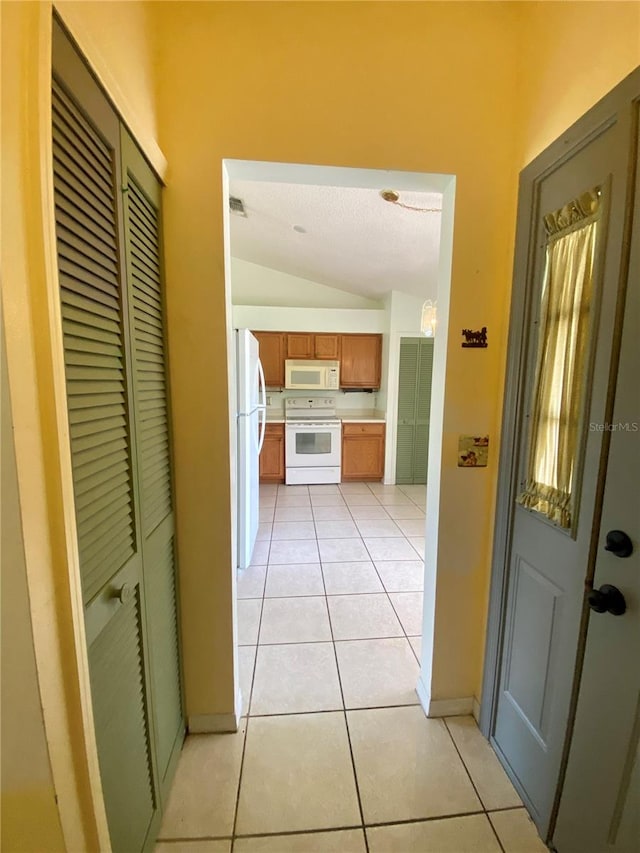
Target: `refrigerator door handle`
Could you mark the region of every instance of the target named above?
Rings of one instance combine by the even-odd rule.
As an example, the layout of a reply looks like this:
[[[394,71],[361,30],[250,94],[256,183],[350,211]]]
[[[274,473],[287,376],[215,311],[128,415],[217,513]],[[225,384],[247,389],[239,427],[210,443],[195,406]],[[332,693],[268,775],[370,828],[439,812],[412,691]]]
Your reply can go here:
[[[264,442],[266,427],[266,386],[263,368],[259,358],[257,364],[258,368],[259,400],[258,406],[261,416],[261,430],[258,445],[258,454],[260,453]]]
[[[257,363],[258,371],[258,377],[259,395],[258,406],[261,407],[266,408],[266,386],[264,373],[262,364],[259,358]]]

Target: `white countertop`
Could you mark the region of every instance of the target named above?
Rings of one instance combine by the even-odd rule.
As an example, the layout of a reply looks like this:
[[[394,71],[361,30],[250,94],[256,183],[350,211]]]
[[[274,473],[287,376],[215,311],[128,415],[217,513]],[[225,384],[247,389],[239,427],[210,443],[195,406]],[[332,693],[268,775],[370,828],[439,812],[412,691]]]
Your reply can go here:
[[[336,413],[343,423],[384,423],[386,419],[384,412],[376,410],[363,411],[355,410],[343,410]]]

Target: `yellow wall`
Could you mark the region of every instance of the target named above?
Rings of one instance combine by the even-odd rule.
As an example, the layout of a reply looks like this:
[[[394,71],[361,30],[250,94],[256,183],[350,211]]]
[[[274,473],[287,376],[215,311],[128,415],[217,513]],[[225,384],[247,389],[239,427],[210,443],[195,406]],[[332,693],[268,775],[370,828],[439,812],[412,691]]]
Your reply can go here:
[[[443,506],[437,627],[445,641],[436,643],[437,666],[434,698],[473,695],[477,683],[482,651],[481,622],[490,546],[496,456],[487,471],[464,471],[456,467],[458,432],[487,432],[497,439],[515,204],[514,74],[517,26],[516,10],[505,4],[351,3],[157,3],[160,143],[169,163],[165,208],[168,303],[176,448],[182,593],[187,595],[190,626],[182,628],[197,635],[214,619],[226,639],[229,635],[230,530],[225,307],[223,266],[221,161],[224,157],[457,174],[451,327],[442,493]],[[212,693],[204,676],[219,656],[210,647],[188,643],[187,684],[198,674],[203,708],[214,698],[216,713],[231,710],[231,680]],[[491,348],[481,352],[460,350],[460,328],[488,326]],[[228,647],[219,647],[230,661]]]
[[[2,752],[1,775],[1,824],[0,847],[12,853],[63,851],[64,846],[47,749],[37,676],[29,604],[12,428],[10,398],[5,354],[3,320],[0,316],[1,448],[0,466],[1,484],[1,580],[2,586],[1,609],[1,657],[2,689],[0,693],[0,711]]]
[[[517,121],[518,143],[518,168],[522,168],[559,136],[597,101],[640,64],[640,2],[572,2],[522,3],[521,39],[518,55],[519,89]]]
[[[533,155],[598,98],[637,62],[637,4],[349,3],[166,3],[156,4],[160,144],[169,161],[165,202],[166,248],[179,508],[180,553],[184,611],[189,614],[186,643],[187,692],[193,713],[230,711],[232,704],[230,662],[230,531],[227,395],[222,226],[221,161],[224,157],[450,173],[457,175],[450,341],[448,356],[438,582],[432,698],[479,695],[480,689],[512,257],[517,171]],[[472,472],[455,468],[458,432],[488,432],[492,438],[490,468]],[[460,350],[459,329],[484,325],[489,329],[490,349],[481,353]],[[215,379],[211,389],[203,386],[192,365],[206,365]],[[586,79],[575,55],[595,58]],[[211,638],[210,620],[215,618],[217,635]],[[217,684],[207,680],[215,666]]]

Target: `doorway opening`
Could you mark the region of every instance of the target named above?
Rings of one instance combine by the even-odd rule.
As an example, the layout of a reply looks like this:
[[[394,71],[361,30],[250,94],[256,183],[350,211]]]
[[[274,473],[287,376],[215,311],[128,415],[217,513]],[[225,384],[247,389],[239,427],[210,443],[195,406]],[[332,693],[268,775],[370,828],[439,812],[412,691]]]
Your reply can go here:
[[[238,330],[251,330],[262,352],[265,380],[262,401],[266,412],[256,541],[250,565],[237,578],[238,644],[235,693],[251,701],[251,714],[283,712],[284,697],[268,698],[267,661],[278,646],[334,641],[340,677],[350,664],[340,660],[339,642],[384,637],[393,642],[386,651],[400,659],[412,688],[398,701],[383,700],[383,704],[417,704],[416,682],[430,683],[433,614],[437,565],[438,510],[455,186],[455,176],[403,172],[228,160],[223,162],[226,294],[228,315],[231,459],[234,471],[240,471],[236,421],[238,377],[235,343]],[[397,483],[398,383],[402,339],[419,336],[425,301],[437,302],[438,326],[431,345],[432,365],[428,447],[421,448],[430,472],[426,485]],[[338,479],[289,479],[286,409],[321,405],[331,407],[330,416],[342,423],[342,466]],[[337,389],[296,389],[287,381],[286,358],[339,365],[340,379]],[[299,440],[298,461],[310,447],[320,458],[327,429]],[[244,521],[237,497],[244,484],[235,481],[233,540]],[[429,569],[429,589],[423,593],[425,562]],[[305,701],[295,698],[292,710],[303,710]],[[368,625],[353,632],[354,619]]]

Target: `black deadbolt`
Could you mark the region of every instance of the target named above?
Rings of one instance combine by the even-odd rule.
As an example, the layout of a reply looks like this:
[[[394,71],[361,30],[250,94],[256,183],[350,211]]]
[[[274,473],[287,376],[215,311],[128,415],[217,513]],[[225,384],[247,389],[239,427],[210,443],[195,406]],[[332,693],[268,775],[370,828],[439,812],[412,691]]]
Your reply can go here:
[[[614,586],[605,583],[599,590],[595,589],[591,590],[588,596],[589,607],[594,611],[598,613],[608,612],[615,616],[623,615],[626,610],[626,602],[622,593]]]
[[[630,556],[633,551],[633,545],[631,539],[624,531],[618,530],[612,530],[607,533],[606,538],[605,550],[609,551],[618,557],[625,558]]]

